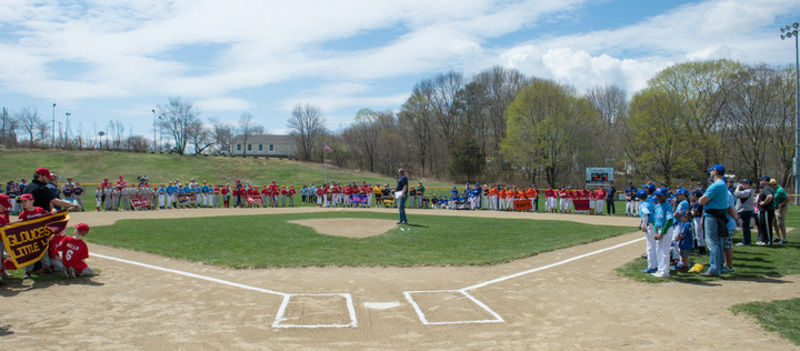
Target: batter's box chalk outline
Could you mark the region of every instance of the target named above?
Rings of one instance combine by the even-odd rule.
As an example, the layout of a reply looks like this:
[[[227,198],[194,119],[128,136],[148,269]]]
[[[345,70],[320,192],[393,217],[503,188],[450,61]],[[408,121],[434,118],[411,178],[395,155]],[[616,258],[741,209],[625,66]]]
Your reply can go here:
[[[350,293],[291,293],[283,296],[283,300],[277,313],[276,318],[272,325],[273,328],[344,328],[357,327],[358,323],[352,297]],[[282,324],[286,319],[285,314],[291,298],[296,296],[339,296],[345,299],[350,319],[350,323],[344,324]]]
[[[414,309],[420,320],[425,325],[446,325],[461,324],[484,323],[501,323],[505,322],[501,316],[486,305],[463,289],[457,290],[432,290],[404,291],[403,293],[405,297]],[[466,297],[483,310],[493,316],[493,319],[471,320],[441,321],[429,321],[420,307],[413,297],[414,294],[435,294],[438,293],[460,293]]]

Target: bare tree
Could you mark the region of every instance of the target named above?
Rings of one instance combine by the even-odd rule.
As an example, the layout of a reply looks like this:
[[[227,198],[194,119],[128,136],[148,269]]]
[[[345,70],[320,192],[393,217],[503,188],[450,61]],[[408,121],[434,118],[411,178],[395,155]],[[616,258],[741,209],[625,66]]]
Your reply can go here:
[[[17,142],[17,136],[15,131],[20,128],[19,121],[14,117],[9,115],[8,111],[4,106],[0,114],[0,118],[2,121],[2,127],[0,130],[0,143],[7,146],[12,147],[16,146]]]
[[[142,136],[137,135],[129,137],[127,142],[131,150],[137,152],[145,152],[149,149],[150,145],[150,141],[146,138]]]
[[[211,124],[211,128],[210,131],[212,140],[214,141],[214,145],[216,145],[217,151],[230,150],[230,147],[234,138],[233,131],[230,125],[224,123],[212,118],[208,120]]]
[[[38,113],[38,111],[30,107],[24,107],[21,111],[17,112],[15,118],[19,123],[19,127],[24,133],[28,134],[29,138],[29,146],[33,148],[37,140],[35,133],[40,130],[38,129],[42,124],[43,120]]]
[[[185,101],[178,97],[169,98],[168,104],[158,106],[158,111],[160,118],[160,126],[170,134],[175,144],[176,151],[180,154],[184,154],[187,144],[191,138],[193,124],[199,120],[199,116],[200,112],[195,108],[191,102]]]
[[[211,130],[199,119],[190,125],[190,134],[189,132],[190,143],[194,145],[195,154],[199,154],[209,147],[215,144],[213,140]]]
[[[264,127],[256,122],[253,116],[249,113],[243,113],[240,117],[238,124],[238,131],[241,136],[242,134],[244,147],[243,150],[243,156],[246,157],[247,149],[247,141],[249,137],[255,135],[264,133]]]
[[[288,121],[288,126],[292,129],[291,133],[295,138],[299,146],[300,155],[302,160],[311,160],[312,158],[315,143],[318,137],[326,132],[323,119],[321,116],[321,111],[319,107],[307,103],[296,105],[292,113],[292,117]]]

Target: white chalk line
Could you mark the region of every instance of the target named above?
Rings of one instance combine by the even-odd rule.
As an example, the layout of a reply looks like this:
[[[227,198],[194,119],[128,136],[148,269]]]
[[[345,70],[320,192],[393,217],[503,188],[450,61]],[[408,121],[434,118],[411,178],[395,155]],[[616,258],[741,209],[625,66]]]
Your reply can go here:
[[[426,325],[445,325],[456,324],[479,323],[493,323],[504,322],[501,316],[475,297],[468,293],[469,290],[473,290],[519,277],[555,267],[578,260],[625,246],[644,240],[646,239],[643,237],[636,239],[569,258],[553,263],[508,275],[459,289],[449,290],[430,290],[404,291],[404,295],[411,305],[422,323]],[[412,294],[428,293],[452,293],[455,292],[461,293],[496,318],[492,320],[472,320],[450,321],[432,322],[428,321],[424,313],[417,303],[413,300]]]
[[[91,257],[96,257],[156,270],[212,282],[229,286],[284,297],[272,326],[276,328],[325,328],[356,327],[358,325],[353,302],[352,297],[349,293],[288,293],[267,289],[252,286],[194,273],[163,267],[101,254],[93,253]],[[286,324],[281,324],[287,306],[292,296],[340,296],[344,297],[346,301],[351,323],[347,324],[312,324],[308,325]]]

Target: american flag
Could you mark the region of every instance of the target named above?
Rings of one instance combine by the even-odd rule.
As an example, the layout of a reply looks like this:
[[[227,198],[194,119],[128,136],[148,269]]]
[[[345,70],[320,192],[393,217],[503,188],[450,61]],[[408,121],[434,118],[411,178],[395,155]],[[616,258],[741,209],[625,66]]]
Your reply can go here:
[[[331,149],[327,144],[324,144],[324,151],[331,152],[333,151],[332,147]]]

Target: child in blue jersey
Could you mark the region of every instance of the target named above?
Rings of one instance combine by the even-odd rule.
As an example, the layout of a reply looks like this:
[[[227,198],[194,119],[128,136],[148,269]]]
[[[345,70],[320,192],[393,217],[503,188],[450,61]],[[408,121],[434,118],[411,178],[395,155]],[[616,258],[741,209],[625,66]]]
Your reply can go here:
[[[646,251],[648,267],[640,272],[647,273],[651,274],[657,272],[657,265],[656,246],[654,228],[655,218],[654,207],[652,203],[647,200],[648,195],[646,190],[642,189],[637,191],[636,198],[639,199],[639,209],[638,211],[641,218],[640,229],[645,233],[646,239]]]
[[[669,278],[670,262],[670,255],[672,239],[670,230],[673,222],[673,209],[671,205],[667,200],[668,193],[666,188],[660,187],[654,193],[657,199],[655,206],[655,221],[654,225],[656,245],[656,254],[658,265],[658,271],[652,274],[654,277],[663,278]]]
[[[166,207],[167,196],[166,187],[164,184],[161,184],[159,188],[157,189],[158,197],[158,208],[161,209],[165,209]]]
[[[677,218],[681,218],[678,227],[680,228],[678,238],[677,238],[680,255],[680,261],[678,265],[676,265],[675,270],[688,271],[690,266],[689,253],[693,248],[693,236],[692,215],[687,211],[685,212],[679,212]]]

